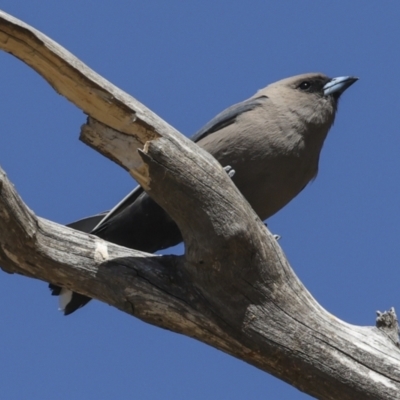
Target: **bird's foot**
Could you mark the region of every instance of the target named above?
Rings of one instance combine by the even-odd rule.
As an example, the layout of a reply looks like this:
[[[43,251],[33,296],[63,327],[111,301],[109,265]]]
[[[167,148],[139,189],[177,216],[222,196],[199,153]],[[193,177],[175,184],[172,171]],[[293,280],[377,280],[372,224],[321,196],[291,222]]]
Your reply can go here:
[[[273,234],[273,236],[277,242],[278,241],[281,239],[281,235],[275,234]],[[264,224],[268,229],[268,227],[267,223],[264,223]]]
[[[229,165],[224,167],[223,168],[231,179],[232,179],[235,174],[235,170],[230,166]]]

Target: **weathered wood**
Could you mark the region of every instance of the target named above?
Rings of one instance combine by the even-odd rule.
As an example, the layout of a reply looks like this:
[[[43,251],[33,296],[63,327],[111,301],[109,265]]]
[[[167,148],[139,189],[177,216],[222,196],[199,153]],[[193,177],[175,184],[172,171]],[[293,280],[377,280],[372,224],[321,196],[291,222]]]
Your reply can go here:
[[[109,304],[127,313],[138,317],[147,322],[208,342],[214,342],[215,347],[228,350],[227,342],[233,342],[211,321],[195,310],[191,305],[198,296],[180,267],[183,257],[173,256],[158,256],[129,249],[107,242],[95,236],[86,234],[35,216],[26,206],[18,195],[0,167],[0,262],[3,270],[9,273],[16,273],[45,281],[50,281],[75,290]]]
[[[397,316],[393,306],[389,311],[381,312],[377,310],[376,326],[391,339],[396,346],[400,347],[399,336],[399,328]]]
[[[82,139],[87,143],[131,172],[179,225],[185,241],[185,256],[160,257],[126,249],[37,217],[25,206],[1,170],[0,175],[0,262],[5,270],[56,283],[100,300],[152,324],[190,336],[222,350],[280,378],[316,397],[326,399],[400,399],[400,351],[387,334],[374,327],[356,327],[339,320],[321,307],[296,277],[279,246],[215,160],[135,100],[100,77],[50,39],[21,22],[1,12],[0,17],[0,47],[18,57],[38,71],[58,91],[91,116],[82,130]]]
[[[135,99],[99,75],[61,46],[42,33],[19,20],[4,12],[0,11],[0,48],[18,58],[38,72],[58,93],[64,96],[87,114],[110,127],[134,137],[136,146],[143,146],[146,141],[157,137],[159,133],[168,132],[171,136],[176,130]],[[137,175],[143,162],[136,152],[132,152],[130,162],[136,167],[131,169]],[[138,181],[144,181],[140,177],[135,175]]]

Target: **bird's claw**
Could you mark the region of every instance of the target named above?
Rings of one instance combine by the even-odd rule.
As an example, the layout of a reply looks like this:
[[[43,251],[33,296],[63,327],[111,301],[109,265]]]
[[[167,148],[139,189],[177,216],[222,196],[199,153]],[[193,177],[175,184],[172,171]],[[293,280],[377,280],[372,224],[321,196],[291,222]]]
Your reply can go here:
[[[275,234],[273,234],[274,239],[277,241],[279,241],[281,239],[281,235]],[[268,230],[268,226],[267,223],[264,223],[265,226]]]
[[[230,166],[229,165],[224,167],[223,168],[231,179],[232,179],[235,174],[235,170]]]

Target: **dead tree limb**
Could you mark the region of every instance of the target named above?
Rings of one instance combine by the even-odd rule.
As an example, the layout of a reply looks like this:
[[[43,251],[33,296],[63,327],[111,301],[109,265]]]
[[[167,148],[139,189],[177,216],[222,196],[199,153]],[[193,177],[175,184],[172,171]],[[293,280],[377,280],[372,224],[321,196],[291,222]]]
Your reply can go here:
[[[89,115],[88,122],[82,127],[81,140],[128,170],[177,223],[184,237],[185,256],[155,256],[113,245],[94,236],[81,233],[35,216],[21,200],[3,171],[0,172],[0,263],[5,271],[59,284],[100,300],[152,324],[190,336],[224,351],[282,379],[315,397],[326,399],[400,399],[400,351],[393,342],[397,337],[397,319],[392,314],[388,325],[380,318],[379,323],[384,329],[353,326],[339,320],[321,307],[296,277],[279,246],[215,160],[134,99],[102,78],[49,38],[5,13],[0,13],[0,47],[28,64],[44,77],[54,88]]]

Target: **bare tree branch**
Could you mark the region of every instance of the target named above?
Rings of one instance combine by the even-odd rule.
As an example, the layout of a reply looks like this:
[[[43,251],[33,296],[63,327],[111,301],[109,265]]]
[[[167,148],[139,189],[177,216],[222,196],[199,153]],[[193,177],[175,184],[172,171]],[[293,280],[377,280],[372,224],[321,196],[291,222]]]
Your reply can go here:
[[[0,47],[21,59],[37,71],[58,91],[91,116],[82,130],[82,139],[91,146],[127,169],[178,224],[185,241],[185,256],[160,257],[126,249],[37,217],[25,206],[2,170],[0,174],[0,262],[6,271],[56,283],[100,300],[152,324],[190,336],[222,350],[280,378],[316,397],[326,399],[400,399],[400,351],[386,333],[374,327],[359,327],[346,324],[323,309],[303,286],[290,267],[279,246],[215,160],[135,100],[96,74],[65,50],[42,34],[2,12],[0,18]],[[393,325],[397,330],[397,319],[392,318]]]

